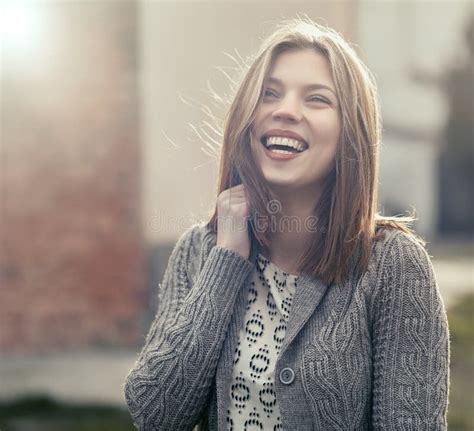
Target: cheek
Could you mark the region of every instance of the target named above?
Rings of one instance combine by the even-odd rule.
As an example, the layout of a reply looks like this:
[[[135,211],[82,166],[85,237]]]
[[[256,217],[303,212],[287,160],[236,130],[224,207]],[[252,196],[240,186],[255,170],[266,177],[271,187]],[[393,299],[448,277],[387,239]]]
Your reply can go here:
[[[250,137],[250,147],[251,153],[254,159],[254,160],[258,160],[260,156],[259,155],[259,150],[260,142],[256,134],[252,131],[251,130]]]
[[[256,111],[253,123],[252,122],[252,127],[255,131],[255,133],[259,134],[263,133],[263,126],[266,118],[268,118],[269,114],[269,109],[264,106],[260,106]]]
[[[250,127],[250,134],[252,137],[256,137],[260,135],[261,133],[260,128],[260,124],[261,124],[258,118],[256,117]]]
[[[337,117],[329,116],[324,119],[320,119],[319,121],[314,123],[314,128],[315,134],[320,136],[324,138],[326,142],[330,145],[336,145],[339,140],[341,132],[341,125],[340,121]]]
[[[250,147],[253,149],[255,149],[257,144],[259,143],[258,135],[259,137],[261,132],[253,126],[250,129]]]

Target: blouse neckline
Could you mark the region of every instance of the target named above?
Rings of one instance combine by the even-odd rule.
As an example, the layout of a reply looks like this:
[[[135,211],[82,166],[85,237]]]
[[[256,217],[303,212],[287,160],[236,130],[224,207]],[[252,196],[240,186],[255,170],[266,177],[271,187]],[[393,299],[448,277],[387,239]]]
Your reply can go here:
[[[258,256],[265,261],[266,261],[267,266],[276,272],[279,276],[286,277],[290,278],[295,280],[299,278],[299,275],[289,273],[283,270],[265,256],[260,252],[258,252]]]

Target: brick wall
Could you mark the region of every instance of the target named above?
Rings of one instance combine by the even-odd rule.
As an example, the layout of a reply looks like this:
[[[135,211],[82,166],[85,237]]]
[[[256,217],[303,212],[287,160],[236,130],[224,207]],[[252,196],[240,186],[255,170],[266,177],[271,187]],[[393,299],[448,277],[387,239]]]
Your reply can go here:
[[[146,300],[144,255],[140,225],[140,187],[137,85],[136,7],[134,2],[94,2],[52,2],[30,7],[37,31],[28,47],[14,48],[14,40],[7,40],[3,48],[1,83],[0,148],[0,353],[23,352],[41,352],[103,346],[134,346],[142,333],[142,318]]]

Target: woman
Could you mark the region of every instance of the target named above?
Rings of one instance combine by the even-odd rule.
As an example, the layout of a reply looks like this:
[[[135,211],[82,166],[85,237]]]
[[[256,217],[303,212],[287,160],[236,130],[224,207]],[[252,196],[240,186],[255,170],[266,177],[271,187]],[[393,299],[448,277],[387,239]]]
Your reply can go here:
[[[381,127],[375,86],[372,76],[349,45],[334,31],[301,19],[284,22],[265,42],[244,76],[229,110],[224,129],[217,203],[210,221],[193,225],[179,239],[171,255],[160,289],[158,311],[136,364],[127,377],[124,393],[136,426],[142,430],[185,430],[194,428],[216,430],[362,430],[446,430],[449,366],[449,335],[445,309],[424,243],[407,225],[413,218],[387,218],[376,213],[378,154]]]

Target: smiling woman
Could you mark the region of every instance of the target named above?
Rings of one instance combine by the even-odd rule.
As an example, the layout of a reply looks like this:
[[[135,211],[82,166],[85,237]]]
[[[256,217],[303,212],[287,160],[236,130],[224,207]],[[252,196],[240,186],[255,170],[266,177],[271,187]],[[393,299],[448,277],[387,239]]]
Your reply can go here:
[[[413,217],[386,217],[376,213],[377,201],[378,154],[381,127],[375,82],[371,74],[346,41],[334,30],[317,25],[308,20],[298,20],[285,23],[264,41],[260,50],[244,76],[229,110],[224,130],[218,189],[220,193],[240,185],[244,186],[249,205],[249,232],[271,260],[287,271],[304,272],[320,277],[326,282],[341,281],[351,265],[350,261],[357,255],[361,261],[355,266],[362,274],[367,268],[371,245],[381,227],[392,227],[416,238],[409,226]],[[218,216],[217,207],[209,222],[217,234]],[[277,138],[292,138],[297,152],[288,148],[288,142]],[[269,211],[269,202],[277,202],[278,212]]]
[[[172,252],[160,290],[158,311],[136,364],[127,377],[124,394],[138,429],[187,430],[198,424],[201,430],[356,430],[445,430],[449,382],[449,335],[445,309],[424,243],[409,227],[412,218],[384,217],[377,213],[378,153],[381,126],[374,78],[350,46],[336,31],[301,19],[283,22],[266,40],[244,74],[228,113],[224,127],[216,205],[210,221],[195,224],[182,234]]]
[[[289,202],[295,189],[307,190],[314,197],[320,195],[324,180],[333,167],[337,148],[341,132],[341,119],[329,64],[325,57],[311,49],[306,49],[281,53],[276,60],[265,83],[263,96],[257,108],[251,130],[251,144],[253,156],[260,167],[267,183],[284,202]],[[295,150],[288,149],[289,137],[291,144],[296,146]]]

